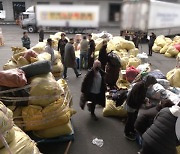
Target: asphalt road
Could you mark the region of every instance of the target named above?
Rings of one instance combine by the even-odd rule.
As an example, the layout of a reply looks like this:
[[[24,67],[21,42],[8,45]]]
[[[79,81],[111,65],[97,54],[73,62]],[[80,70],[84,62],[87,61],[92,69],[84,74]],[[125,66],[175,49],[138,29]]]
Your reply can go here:
[[[67,81],[73,96],[73,107],[78,113],[72,117],[72,121],[75,133],[75,139],[71,145],[69,150],[69,154],[120,154],[118,153],[127,154],[136,154],[139,149],[138,145],[134,142],[129,141],[124,138],[123,129],[124,131],[124,124],[121,119],[115,118],[106,118],[102,116],[102,108],[97,106],[96,111],[99,121],[93,121],[90,116],[86,108],[83,112],[79,106],[80,89],[81,83],[86,71],[82,71],[82,77],[76,79],[74,72],[70,69],[68,69],[68,75],[69,77]],[[21,46],[21,39],[23,31],[22,29],[15,25],[0,25],[2,29],[5,40],[5,45],[0,48],[0,70],[2,70],[3,65],[9,60],[12,55],[11,46]],[[147,60],[152,64],[152,69],[160,69],[165,75],[169,71],[174,68],[176,62],[174,58],[167,58],[159,54],[153,53],[153,56]],[[67,145],[66,143],[54,143],[52,144],[43,144],[39,145],[40,150],[45,154],[63,154],[65,149]],[[101,148],[96,146],[92,144],[92,140],[97,137],[104,140],[104,144]],[[35,45],[38,41],[38,34],[29,34],[31,41],[31,46]],[[115,35],[119,34],[119,29],[114,28],[100,29],[101,30],[105,30]],[[140,45],[141,52],[148,52],[147,44]],[[44,34],[46,39],[52,33]]]

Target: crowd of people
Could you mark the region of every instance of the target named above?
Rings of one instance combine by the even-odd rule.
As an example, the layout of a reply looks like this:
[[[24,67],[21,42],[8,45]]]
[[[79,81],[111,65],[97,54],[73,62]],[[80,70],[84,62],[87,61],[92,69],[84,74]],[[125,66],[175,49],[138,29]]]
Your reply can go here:
[[[129,140],[134,141],[138,138],[142,139],[141,149],[139,154],[176,154],[176,147],[179,143],[175,131],[175,127],[177,119],[180,115],[180,103],[175,105],[171,100],[162,98],[157,105],[147,109],[140,113],[139,112],[143,104],[148,107],[150,104],[150,100],[146,96],[147,90],[155,84],[157,83],[155,76],[147,75],[139,81],[135,83],[131,90],[127,94],[127,98],[123,106],[127,113],[127,118],[124,129],[124,136]],[[97,104],[101,105],[102,107],[106,107],[106,98],[105,94],[107,90],[118,89],[116,86],[116,82],[118,79],[121,66],[120,59],[113,52],[107,53],[106,49],[107,47],[107,40],[104,40],[101,49],[100,49],[98,58],[96,61],[94,56],[95,50],[95,43],[93,39],[91,34],[84,36],[80,42],[80,57],[79,62],[77,65],[77,60],[75,55],[74,38],[70,38],[69,41],[66,38],[66,34],[62,32],[61,37],[58,43],[58,47],[57,49],[60,53],[62,62],[64,67],[63,78],[66,79],[67,77],[67,68],[73,68],[76,77],[82,76],[80,72],[83,69],[88,70],[83,80],[81,87],[80,106],[83,111],[87,104],[88,109],[91,114],[92,119],[99,120],[95,113],[95,108]],[[51,57],[51,63],[55,62],[54,61],[54,53],[52,45],[52,39],[48,38],[47,41],[47,45],[45,49],[46,52],[50,53]],[[153,32],[150,37],[149,44],[149,56],[152,56],[152,47],[156,38],[156,36]],[[24,47],[30,48],[30,40],[25,31],[22,41]],[[136,47],[138,48],[138,40],[137,36],[134,36],[133,39]],[[41,39],[45,37],[41,33],[39,41],[43,41]],[[79,71],[77,67],[79,65]]]

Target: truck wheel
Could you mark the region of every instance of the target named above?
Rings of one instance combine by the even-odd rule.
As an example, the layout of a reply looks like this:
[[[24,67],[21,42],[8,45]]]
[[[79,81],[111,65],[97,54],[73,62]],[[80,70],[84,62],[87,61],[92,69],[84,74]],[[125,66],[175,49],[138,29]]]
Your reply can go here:
[[[35,28],[32,26],[28,26],[28,29],[27,29],[29,33],[31,33],[35,32]]]

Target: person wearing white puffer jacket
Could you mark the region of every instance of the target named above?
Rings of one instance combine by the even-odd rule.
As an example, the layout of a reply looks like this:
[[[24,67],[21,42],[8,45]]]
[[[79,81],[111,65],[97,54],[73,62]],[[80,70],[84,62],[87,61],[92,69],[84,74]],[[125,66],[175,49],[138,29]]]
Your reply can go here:
[[[141,152],[138,152],[138,154],[177,154],[176,146],[180,144],[176,135],[175,125],[176,125],[177,118],[180,117],[180,103],[177,104],[179,105],[175,105],[169,108],[168,107],[161,110],[157,115],[153,123],[149,129],[143,134],[142,139],[143,137],[143,142]]]

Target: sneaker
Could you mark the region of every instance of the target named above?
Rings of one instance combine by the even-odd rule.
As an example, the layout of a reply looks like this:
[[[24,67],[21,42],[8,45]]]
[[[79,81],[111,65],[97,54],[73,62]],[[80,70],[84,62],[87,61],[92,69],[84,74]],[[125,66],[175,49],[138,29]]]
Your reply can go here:
[[[128,140],[133,141],[137,140],[136,139],[136,135],[133,133],[128,133],[130,134],[125,134],[125,136]]]
[[[81,73],[79,73],[76,75],[77,79],[80,75],[81,77]]]
[[[98,119],[96,115],[95,114],[91,114],[91,118],[95,121],[99,120]]]

